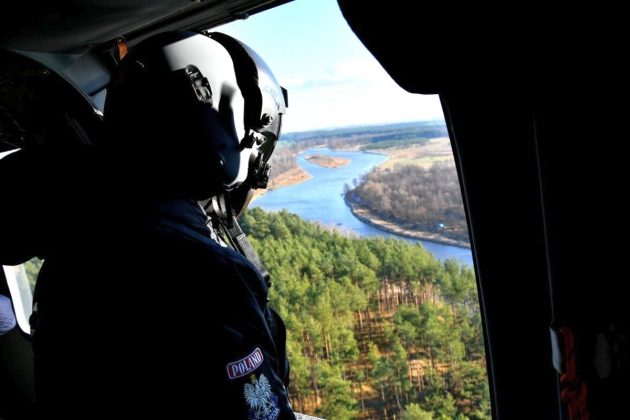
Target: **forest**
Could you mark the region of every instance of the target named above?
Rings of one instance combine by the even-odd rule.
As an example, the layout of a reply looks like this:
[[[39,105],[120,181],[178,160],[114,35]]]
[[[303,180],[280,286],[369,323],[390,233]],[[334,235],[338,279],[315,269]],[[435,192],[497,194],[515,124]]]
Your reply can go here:
[[[469,241],[460,187],[455,167],[452,163],[436,162],[429,168],[412,165],[398,165],[393,168],[383,169],[375,169],[361,178],[354,189],[346,188],[346,199],[349,204],[363,206],[382,217],[410,230],[417,230],[436,233],[449,238],[467,242]]]
[[[290,133],[282,135],[281,142],[286,143],[293,143],[307,145],[307,148],[316,145],[322,144],[322,139],[330,147],[336,147],[337,143],[347,146],[353,144],[363,144],[376,143],[384,141],[399,140],[406,140],[416,138],[426,138],[447,137],[448,133],[443,121],[438,121],[434,122],[415,122],[370,126],[350,127],[335,129]]]
[[[352,237],[304,220],[287,212],[268,213],[259,208],[247,210],[240,218],[241,223],[271,274],[273,283],[269,302],[284,318],[288,331],[287,346],[291,367],[291,382],[289,390],[295,410],[331,419],[485,419],[491,416],[481,324],[474,272],[452,260],[440,263],[420,245],[393,239]]]

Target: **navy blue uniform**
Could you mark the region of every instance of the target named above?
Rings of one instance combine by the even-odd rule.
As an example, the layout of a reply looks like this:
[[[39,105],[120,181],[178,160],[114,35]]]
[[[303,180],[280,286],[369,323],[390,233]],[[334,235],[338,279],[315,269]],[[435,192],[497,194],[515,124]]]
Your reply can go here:
[[[44,239],[31,238],[32,252],[28,252],[30,242],[16,237],[18,247],[7,250],[7,260],[40,255],[46,258],[39,277],[35,295],[38,310],[33,322],[36,382],[38,397],[44,417],[83,418],[114,418],[130,416],[171,415],[175,418],[222,418],[277,419],[293,418],[285,386],[288,377],[284,325],[267,305],[267,286],[254,266],[239,254],[212,241],[202,209],[194,201],[183,198],[161,198],[139,194],[134,188],[112,179],[83,184],[76,181],[83,169],[88,175],[103,171],[103,164],[82,155],[60,169],[52,184],[49,179],[44,182],[46,190],[32,198],[15,190],[19,200],[44,203],[55,198],[55,189],[64,192],[43,207],[52,209],[42,216],[47,225],[32,220],[27,232],[38,233]],[[41,174],[48,164],[30,169]]]
[[[16,319],[13,310],[11,302],[9,298],[5,296],[0,294],[0,336],[6,333],[15,327],[16,323]]]

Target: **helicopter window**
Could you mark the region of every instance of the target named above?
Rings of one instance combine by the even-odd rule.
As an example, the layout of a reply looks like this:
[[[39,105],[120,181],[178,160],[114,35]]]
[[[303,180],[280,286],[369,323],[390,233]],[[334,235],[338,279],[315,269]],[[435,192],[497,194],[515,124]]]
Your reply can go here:
[[[34,258],[26,263],[15,266],[3,266],[4,274],[8,284],[18,324],[21,330],[26,333],[30,334],[29,318],[32,312],[33,298],[33,292],[38,273],[42,263],[38,258]]]
[[[269,304],[279,312],[288,326],[287,349],[291,366],[290,394],[296,411],[327,418],[490,418],[490,403],[479,302],[461,190],[438,96],[412,95],[398,87],[348,28],[335,1],[306,0],[291,3],[209,31],[225,32],[247,44],[265,60],[281,85],[288,89],[290,101],[278,146],[272,156],[270,189],[258,192],[240,222],[273,278]]]
[[[4,157],[9,155],[19,150],[20,149],[11,149],[13,150],[9,150],[0,152],[0,159],[4,158]]]
[[[15,266],[3,266],[3,271],[9,287],[18,324],[22,331],[26,333],[30,333],[29,318],[32,312],[33,292],[39,270],[43,261],[38,258],[34,258],[22,264]],[[19,150],[19,148],[0,152],[0,159]]]

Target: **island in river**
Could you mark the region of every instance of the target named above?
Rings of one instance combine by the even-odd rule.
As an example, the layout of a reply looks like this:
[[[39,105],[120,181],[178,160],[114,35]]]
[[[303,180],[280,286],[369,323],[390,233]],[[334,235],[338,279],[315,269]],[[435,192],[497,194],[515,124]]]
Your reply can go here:
[[[346,165],[351,161],[348,159],[339,157],[327,156],[319,154],[311,155],[305,157],[305,159],[312,163],[323,167],[330,168],[338,168]]]
[[[306,181],[312,177],[306,170],[299,166],[295,166],[282,172],[275,176],[272,176],[268,184],[267,190],[271,190],[296,184]],[[327,168],[335,169],[347,165],[350,161],[349,159],[338,157],[328,156],[321,154],[315,154],[304,157],[305,159],[311,163]],[[255,199],[266,193],[262,188],[254,191],[253,199]]]

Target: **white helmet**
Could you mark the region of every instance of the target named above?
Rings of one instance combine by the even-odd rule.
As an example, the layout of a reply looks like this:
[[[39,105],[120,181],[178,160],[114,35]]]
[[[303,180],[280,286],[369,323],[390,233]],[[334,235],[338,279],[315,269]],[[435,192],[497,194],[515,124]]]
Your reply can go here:
[[[280,134],[282,117],[286,108],[286,91],[280,87],[270,70],[258,55],[239,41],[222,33],[201,34],[186,32],[170,32],[157,35],[142,42],[122,60],[118,74],[108,91],[104,116],[108,134],[106,141],[131,159],[134,165],[150,175],[145,177],[161,184],[151,186],[198,199],[205,199],[225,192],[248,191],[252,188],[265,188],[269,177],[269,159]]]

